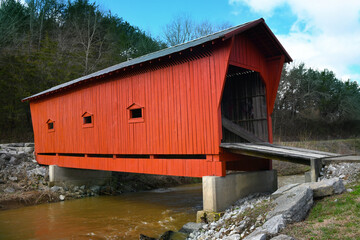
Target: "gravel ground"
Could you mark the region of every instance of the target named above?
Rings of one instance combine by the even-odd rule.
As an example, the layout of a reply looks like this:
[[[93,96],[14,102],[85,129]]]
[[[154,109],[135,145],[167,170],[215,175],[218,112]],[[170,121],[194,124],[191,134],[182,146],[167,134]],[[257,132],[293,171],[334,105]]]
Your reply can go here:
[[[344,183],[345,184],[353,182],[359,177],[360,169],[360,163],[339,163],[337,164],[330,164],[326,166],[321,170],[320,175],[320,179],[327,178],[327,179],[337,177],[341,179],[343,179]]]
[[[278,188],[279,188],[286,185],[290,184],[299,183],[304,183],[305,181],[305,175],[303,174],[299,175],[295,175],[285,176],[278,176]]]

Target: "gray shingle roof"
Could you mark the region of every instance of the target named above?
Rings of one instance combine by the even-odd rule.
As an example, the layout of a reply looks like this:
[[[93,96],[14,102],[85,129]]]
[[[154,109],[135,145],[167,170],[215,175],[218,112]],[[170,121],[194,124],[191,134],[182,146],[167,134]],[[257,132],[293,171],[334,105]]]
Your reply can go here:
[[[77,84],[88,79],[100,76],[131,66],[152,60],[156,59],[194,47],[217,39],[226,37],[230,34],[232,35],[245,30],[249,27],[255,25],[262,22],[264,23],[264,20],[262,18],[257,20],[226,29],[194,40],[168,48],[155,52],[118,64],[112,66],[90,74],[76,79],[56,86],[36,94],[23,99],[22,101],[27,101],[32,99],[37,98],[43,95],[47,95],[51,93],[56,92],[61,89]],[[285,54],[287,54],[285,50]]]

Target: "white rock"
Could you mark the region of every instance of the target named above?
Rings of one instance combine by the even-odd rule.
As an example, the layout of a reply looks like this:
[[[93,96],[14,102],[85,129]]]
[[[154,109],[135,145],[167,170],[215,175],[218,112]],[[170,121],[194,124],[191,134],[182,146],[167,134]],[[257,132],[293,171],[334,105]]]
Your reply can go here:
[[[265,222],[261,227],[265,232],[270,234],[273,235],[279,233],[286,225],[285,226],[285,221],[282,215],[276,215]]]
[[[303,220],[307,214],[313,204],[313,192],[309,186],[304,184],[295,187],[287,191],[283,194],[277,197],[272,203],[275,204],[275,208],[267,214],[266,219],[269,219],[277,215],[282,214],[285,222],[297,222]]]
[[[28,178],[29,177],[33,175],[45,176],[47,171],[47,168],[43,167],[37,167],[37,168],[27,171]]]
[[[24,147],[34,147],[34,143],[24,143]]]
[[[54,186],[49,189],[53,192],[56,192],[62,190],[62,187],[56,186]]]
[[[7,193],[14,193],[15,191],[15,189],[11,187],[6,187],[8,188],[4,189],[4,192]]]
[[[345,188],[342,180],[338,178],[332,178],[330,179],[324,179],[319,182],[308,183],[310,187],[313,191],[314,197],[317,198],[328,196],[335,194],[339,194],[345,191]]]
[[[286,192],[300,185],[299,183],[294,183],[296,184],[289,184],[282,187],[278,189],[278,190],[271,194],[271,199],[275,199]]]
[[[195,231],[197,231],[203,227],[204,225],[204,223],[199,223],[189,222],[184,225],[183,226],[179,231],[180,232],[187,233],[191,233]]]
[[[32,147],[24,147],[24,152],[28,154],[32,153],[33,151],[34,153],[34,148]]]
[[[17,181],[18,180],[17,177],[9,177],[9,180],[12,181]]]
[[[251,234],[245,238],[243,239],[246,240],[266,240],[267,238],[267,234],[265,233],[256,233],[258,234],[254,235]]]
[[[270,239],[272,240],[295,240],[295,239],[287,235],[282,234],[280,235],[279,235],[273,238]]]
[[[90,190],[94,192],[95,193],[99,193],[100,189],[100,186],[95,185],[91,187],[90,186]]]
[[[336,171],[336,169],[333,165],[329,165],[327,170],[332,172]]]
[[[228,236],[222,239],[226,240],[237,240],[241,239],[240,234],[233,234]]]
[[[21,161],[22,160],[13,156],[11,156],[9,163],[13,165],[16,165],[20,164]]]
[[[65,200],[65,196],[64,195],[60,195],[59,197],[60,201],[64,201]]]

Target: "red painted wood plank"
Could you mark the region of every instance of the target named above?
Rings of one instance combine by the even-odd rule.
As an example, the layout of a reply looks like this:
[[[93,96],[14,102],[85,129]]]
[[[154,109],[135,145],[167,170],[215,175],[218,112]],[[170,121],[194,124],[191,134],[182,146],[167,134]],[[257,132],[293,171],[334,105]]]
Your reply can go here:
[[[30,102],[34,130],[35,148],[36,152],[116,154],[218,154],[221,137],[221,114],[220,103],[229,61],[240,66],[259,70],[267,88],[267,97],[269,113],[271,113],[284,58],[267,61],[258,48],[246,38],[241,36],[236,38],[232,46],[230,39],[214,47],[212,55],[193,60],[123,77],[116,77],[112,80],[97,83],[79,88],[39,101]],[[64,166],[81,167],[95,169],[111,169],[122,171],[193,176],[200,176],[208,174],[224,175],[224,162],[209,162],[205,160],[173,159],[168,160],[158,159],[106,159],[87,158],[79,162],[75,157],[71,162],[62,157],[56,159],[37,156],[40,162],[45,160],[48,164],[55,162]],[[144,106],[144,123],[129,124],[127,107],[134,103]],[[94,116],[94,128],[83,128],[81,115],[86,111],[91,112]],[[54,119],[56,128],[54,133],[48,133],[46,122],[49,118]],[[267,121],[271,126],[271,118]],[[268,138],[271,142],[271,132]]]

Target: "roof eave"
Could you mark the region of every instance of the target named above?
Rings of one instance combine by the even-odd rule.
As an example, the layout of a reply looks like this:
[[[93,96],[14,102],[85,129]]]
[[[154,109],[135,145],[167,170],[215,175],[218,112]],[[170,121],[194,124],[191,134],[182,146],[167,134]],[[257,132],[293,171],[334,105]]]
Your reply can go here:
[[[285,49],[277,38],[265,22],[266,21],[262,18],[259,19],[254,21],[241,28],[231,32],[225,34],[225,39],[231,38],[232,37],[243,32],[252,28],[258,25],[259,24],[263,24],[273,40],[274,40],[281,50],[285,57],[285,62],[288,63],[292,62],[293,60]]]
[[[103,78],[114,73],[126,68],[150,61],[183,51],[190,48],[209,42],[219,39],[225,40],[252,28],[259,24],[263,24],[270,36],[275,42],[279,47],[281,51],[285,56],[285,62],[289,63],[293,61],[287,52],[265,22],[266,21],[262,18],[234,27],[197,39],[193,40],[189,42],[165,49],[139,57],[129,61],[114,65],[91,74],[78,78],[66,83],[58,85],[53,87],[54,89],[51,88],[31,96],[25,98],[21,100],[22,102],[34,100],[43,97],[47,96],[82,83],[92,81],[96,79]],[[234,30],[230,29],[234,28]]]

